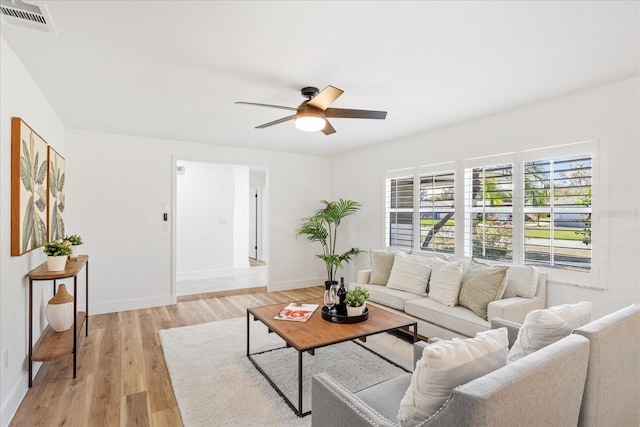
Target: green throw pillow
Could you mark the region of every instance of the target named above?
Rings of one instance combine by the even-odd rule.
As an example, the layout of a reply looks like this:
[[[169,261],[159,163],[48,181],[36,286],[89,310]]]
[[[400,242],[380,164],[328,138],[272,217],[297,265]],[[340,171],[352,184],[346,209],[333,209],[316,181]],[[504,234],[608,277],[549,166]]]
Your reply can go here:
[[[487,307],[490,302],[502,298],[506,285],[506,275],[508,266],[491,266],[477,262],[474,258],[463,276],[458,302],[458,304],[471,310],[480,317],[487,320]]]

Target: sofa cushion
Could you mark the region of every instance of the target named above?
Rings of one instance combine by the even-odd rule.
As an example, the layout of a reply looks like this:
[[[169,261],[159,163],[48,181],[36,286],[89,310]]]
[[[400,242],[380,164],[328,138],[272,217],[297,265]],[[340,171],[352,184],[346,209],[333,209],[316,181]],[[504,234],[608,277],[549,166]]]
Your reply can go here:
[[[446,329],[467,337],[474,337],[476,333],[490,329],[490,323],[476,315],[470,310],[462,306],[449,307],[435,301],[430,298],[420,298],[406,301],[404,307],[406,313],[424,320],[428,322],[442,327]]]
[[[404,310],[406,301],[416,299],[426,298],[415,294],[400,290],[392,289],[386,286],[369,284],[356,284],[359,286],[368,290],[369,292],[369,300],[397,310]],[[354,284],[349,285],[354,287]]]
[[[427,287],[431,271],[429,260],[418,256],[404,254],[400,252],[396,254],[387,285],[391,289],[401,290],[423,296],[427,296]]]
[[[369,283],[381,285],[387,285],[395,257],[395,252],[384,250],[376,250],[372,249],[369,251],[371,266],[371,273]]]
[[[474,258],[463,276],[458,300],[460,305],[468,308],[480,317],[487,320],[487,306],[492,301],[502,298],[506,285],[506,272],[509,267],[505,266],[492,266],[477,262]]]
[[[453,308],[457,303],[459,294],[462,276],[462,267],[460,262],[450,262],[434,260],[432,267],[432,271],[429,286],[429,298],[440,303]]]
[[[505,291],[502,298],[509,298],[518,296],[528,298],[532,298],[536,295],[538,283],[538,270],[534,267],[526,265],[510,265],[507,271],[507,281]]]
[[[454,388],[487,374],[506,365],[508,347],[507,328],[500,328],[479,333],[474,338],[446,340],[442,340],[425,347],[422,357],[417,363],[411,379],[411,383],[400,404],[398,415],[398,422],[403,427],[416,425],[435,414],[446,401]]]
[[[575,329],[589,322],[591,313],[592,306],[592,302],[581,302],[574,304],[565,304],[548,308],[549,309],[534,310],[528,313],[522,326],[518,332],[518,336],[509,353],[508,359],[509,363],[513,362],[569,335]]]

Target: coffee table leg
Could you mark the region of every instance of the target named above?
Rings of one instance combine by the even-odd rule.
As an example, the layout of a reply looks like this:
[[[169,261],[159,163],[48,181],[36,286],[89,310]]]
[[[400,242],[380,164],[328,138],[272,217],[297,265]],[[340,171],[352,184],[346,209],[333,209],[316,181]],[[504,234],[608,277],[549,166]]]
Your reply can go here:
[[[302,366],[303,352],[298,350],[298,384],[299,388],[298,401],[298,416],[302,416],[303,412],[302,404],[303,388],[303,371]]]
[[[250,355],[250,329],[249,331],[250,325],[250,314],[248,310],[247,311],[247,317],[246,321],[247,325],[247,338],[246,345],[247,357],[251,356]]]

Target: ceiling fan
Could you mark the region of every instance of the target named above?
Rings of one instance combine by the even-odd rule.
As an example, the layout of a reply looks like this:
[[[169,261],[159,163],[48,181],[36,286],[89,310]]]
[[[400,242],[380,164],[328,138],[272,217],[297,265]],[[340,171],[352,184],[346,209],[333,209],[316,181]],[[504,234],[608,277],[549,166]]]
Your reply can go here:
[[[261,129],[292,120],[295,120],[295,124],[298,129],[309,132],[318,131],[322,131],[326,136],[335,133],[336,131],[327,119],[332,118],[386,119],[387,111],[382,111],[362,110],[354,109],[328,108],[343,92],[342,90],[329,85],[320,92],[316,87],[305,87],[301,89],[302,96],[306,98],[297,108],[291,107],[267,104],[247,102],[236,102],[236,104],[242,104],[251,105],[295,111],[296,113],[292,115],[267,123],[257,126],[256,129]]]

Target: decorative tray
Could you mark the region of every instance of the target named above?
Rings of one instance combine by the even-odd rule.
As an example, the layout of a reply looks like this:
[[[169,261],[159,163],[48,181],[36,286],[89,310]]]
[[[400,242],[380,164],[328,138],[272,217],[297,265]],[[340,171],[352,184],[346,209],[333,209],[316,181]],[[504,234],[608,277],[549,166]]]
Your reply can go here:
[[[322,310],[322,318],[327,321],[335,323],[346,324],[357,323],[362,322],[367,320],[369,316],[369,310],[365,307],[364,314],[357,316],[347,316],[339,315],[334,312],[330,313],[327,307],[323,305]]]

